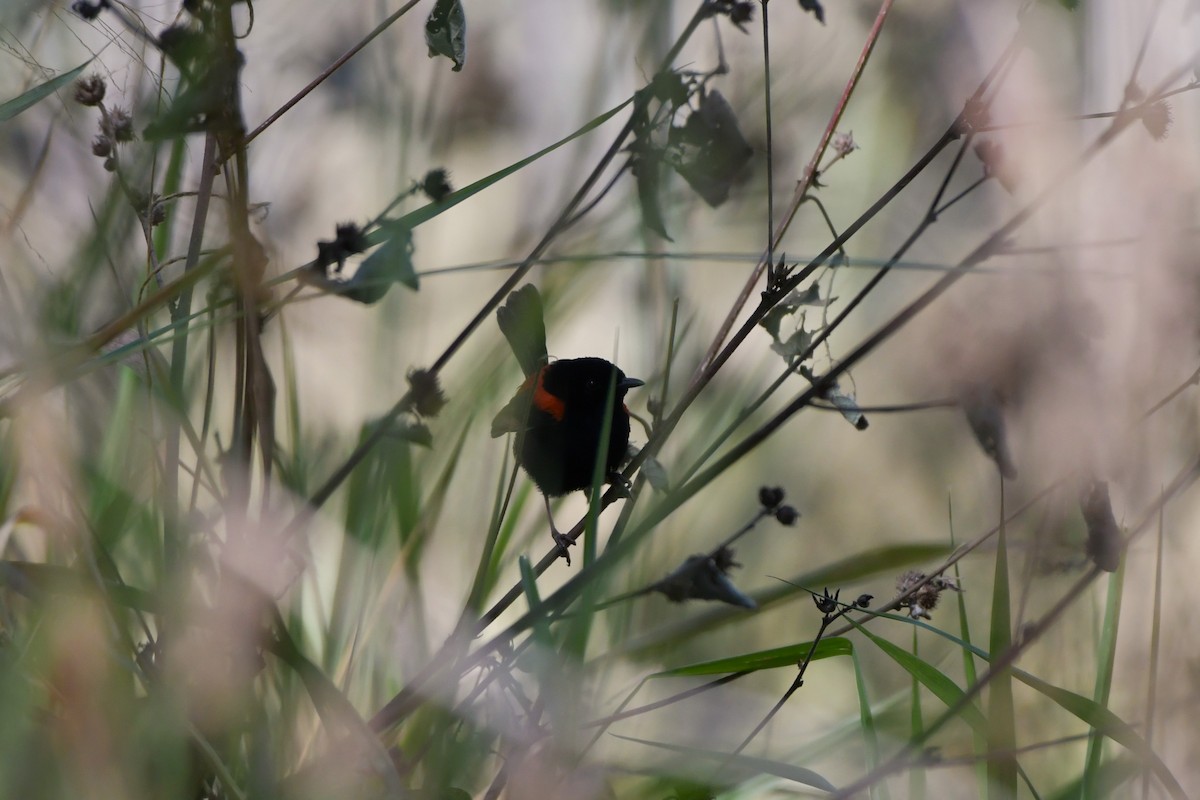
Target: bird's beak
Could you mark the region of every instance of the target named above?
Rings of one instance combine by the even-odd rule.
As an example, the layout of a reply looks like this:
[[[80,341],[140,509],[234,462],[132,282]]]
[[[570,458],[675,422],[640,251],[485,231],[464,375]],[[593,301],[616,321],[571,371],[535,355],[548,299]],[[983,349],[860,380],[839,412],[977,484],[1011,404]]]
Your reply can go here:
[[[639,387],[644,385],[644,381],[639,379],[626,377],[617,384],[617,388],[621,390],[627,390],[633,388]]]

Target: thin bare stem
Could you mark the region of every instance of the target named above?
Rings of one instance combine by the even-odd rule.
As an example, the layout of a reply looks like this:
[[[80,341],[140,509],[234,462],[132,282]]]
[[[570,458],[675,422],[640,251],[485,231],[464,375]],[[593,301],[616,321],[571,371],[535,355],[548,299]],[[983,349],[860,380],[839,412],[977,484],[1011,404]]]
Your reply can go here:
[[[765,263],[774,263],[774,181],[772,103],[772,87],[770,65],[769,27],[768,14],[769,0],[760,0],[761,12],[764,73],[764,89],[766,140],[767,214],[767,245]]]
[[[384,20],[365,37],[344,53],[301,90],[244,137],[243,146],[248,144],[280,118],[383,32],[419,2],[419,0],[410,0],[399,9]]]
[[[166,506],[167,534],[164,540],[164,559],[168,575],[177,567],[188,546],[182,539],[186,534],[182,527],[175,525],[179,497],[178,488],[178,468],[180,461],[180,425],[173,422],[168,428],[164,460],[165,469],[163,495]],[[214,176],[213,161],[216,153],[217,137],[210,131],[205,137],[197,196],[183,276],[197,272],[213,187]],[[183,397],[187,361],[188,331],[185,325],[178,332],[172,346],[169,381],[172,392],[178,397]],[[179,293],[178,299],[172,311],[172,320],[177,321],[191,314],[193,286],[187,283]],[[182,407],[178,413],[187,413]]]
[[[818,173],[818,167],[841,119],[879,37],[894,0],[884,0],[864,44],[863,49],[822,136],[795,190],[789,210],[768,242],[768,247],[746,282],[714,338],[705,357],[698,367],[692,381],[700,380],[718,354],[738,315],[748,300],[767,266],[773,263],[773,253],[783,238]]]

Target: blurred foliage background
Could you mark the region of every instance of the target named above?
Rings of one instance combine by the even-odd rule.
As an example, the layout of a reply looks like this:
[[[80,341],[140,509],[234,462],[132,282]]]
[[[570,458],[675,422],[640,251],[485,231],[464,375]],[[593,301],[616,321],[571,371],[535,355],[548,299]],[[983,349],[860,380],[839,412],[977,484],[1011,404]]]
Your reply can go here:
[[[0,726],[0,795],[15,797],[765,797],[802,792],[853,796],[1186,796],[1197,791],[1195,590],[1197,305],[1195,96],[1200,18],[1192,2],[681,2],[319,2],[7,3],[0,7]],[[542,289],[552,357],[604,356],[647,383],[629,395],[638,457],[632,497],[601,513],[572,567],[554,560],[537,491],[487,425],[522,380],[492,313],[511,287],[528,281]],[[642,592],[697,553],[708,554],[753,520],[720,574],[757,608]],[[807,599],[827,589],[882,609],[904,587],[941,574],[942,595],[923,623],[911,597],[890,618]],[[560,528],[587,519],[588,500],[576,494],[554,504]],[[742,334],[718,361],[725,320]],[[1017,469],[1011,481],[997,474],[1006,447]],[[829,405],[865,409],[868,428]],[[789,526],[775,516],[784,503],[802,516]],[[1085,499],[1098,480],[1112,503]]]

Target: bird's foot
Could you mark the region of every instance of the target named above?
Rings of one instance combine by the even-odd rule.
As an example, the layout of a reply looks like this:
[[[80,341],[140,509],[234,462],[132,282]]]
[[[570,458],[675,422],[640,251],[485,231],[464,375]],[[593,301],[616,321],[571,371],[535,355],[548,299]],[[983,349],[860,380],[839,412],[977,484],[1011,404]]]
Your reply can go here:
[[[559,556],[564,559],[568,568],[571,564],[570,554],[568,548],[575,543],[574,541],[557,530],[552,528],[552,537],[557,546]]]
[[[608,475],[606,479],[614,488],[618,497],[622,499],[630,499],[632,492],[632,482],[618,472],[613,472]]]

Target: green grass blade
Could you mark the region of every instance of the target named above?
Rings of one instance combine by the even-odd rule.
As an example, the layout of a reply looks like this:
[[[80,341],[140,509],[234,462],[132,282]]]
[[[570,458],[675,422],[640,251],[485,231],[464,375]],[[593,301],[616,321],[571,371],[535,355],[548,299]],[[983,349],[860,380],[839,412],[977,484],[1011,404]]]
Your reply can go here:
[[[1162,613],[1164,515],[1160,509],[1157,529],[1154,595],[1148,662],[1148,677],[1145,713],[1145,737],[1148,746],[1153,746],[1156,712],[1157,689]],[[1150,770],[1146,769],[1143,774],[1141,792],[1143,798],[1149,798]]]
[[[499,529],[491,554],[486,573],[483,592],[480,597],[480,601],[496,588],[502,576],[507,559],[509,548],[517,533],[517,527],[523,509],[535,494],[535,484],[528,480],[518,480],[508,512]]]
[[[1107,599],[1097,656],[1097,673],[1093,699],[1100,707],[1108,707],[1111,692],[1123,588],[1125,563],[1123,558],[1117,570],[1109,576]],[[1089,739],[1080,796],[1086,798],[1100,796],[1103,787],[1101,769],[1103,765],[1104,737],[1094,729]]]
[[[1159,780],[1172,798],[1184,800],[1188,797],[1175,777],[1135,728],[1108,709],[1081,695],[1053,685],[1022,670],[1013,667],[1012,675],[1017,680],[1045,696],[1061,708],[1137,755]],[[918,626],[962,647],[967,648],[977,657],[990,662],[990,655],[982,649],[968,644],[952,634],[923,622],[899,615],[885,614],[880,616],[894,621]]]
[[[451,496],[452,480],[457,472],[470,427],[469,422],[462,429],[442,470],[433,486],[424,500],[395,491],[397,484],[393,483],[392,510],[400,535],[400,539],[404,552],[405,567],[410,578],[415,581],[419,579],[422,556],[426,546],[438,528],[447,501]],[[415,469],[416,475],[420,473],[419,464]]]
[[[507,527],[510,536],[513,522],[513,514],[506,520],[501,517],[505,510],[505,505],[510,494],[507,488],[512,482],[511,471],[508,461],[508,450],[505,448],[503,461],[498,473],[486,538],[480,550],[479,557],[462,615],[464,619],[478,614],[490,588],[497,582],[502,565],[497,558],[497,547],[502,546],[501,539],[503,529]]]
[[[18,96],[0,104],[0,122],[4,122],[14,118],[26,110],[52,95],[60,89],[74,81],[90,63],[92,58],[68,72],[63,73],[30,89]]]
[[[367,246],[383,245],[363,260],[353,277],[338,290],[343,296],[367,304],[374,304],[384,297],[393,283],[400,283],[416,291],[419,282],[412,260],[413,248],[412,233],[415,228],[504,179],[573,140],[590,132],[606,122],[632,101],[631,98],[593,119],[575,132],[534,154],[454,192],[439,201],[429,203],[395,220],[375,220],[380,226],[366,236]],[[389,203],[388,210],[396,206],[413,192],[406,190]]]
[[[1017,787],[1017,765],[1014,753],[1016,748],[1015,729],[1015,710],[1012,685],[1012,674],[1009,669],[996,673],[988,686],[988,781],[989,797],[1002,798],[1015,798]],[[1006,527],[1002,524],[998,533],[990,625],[989,648],[993,654],[1004,652],[1011,644],[1011,619]]]
[[[166,168],[163,170],[160,194],[164,196],[174,195],[182,189],[183,170],[187,152],[186,146],[187,140],[185,136],[172,139]],[[180,204],[167,202],[164,206],[164,217],[162,222],[153,228],[153,238],[154,250],[160,262],[168,259],[176,223],[180,216]]]
[[[522,588],[530,610],[536,612],[541,606],[540,593],[537,586],[537,577],[527,556],[521,556],[518,561]],[[540,613],[538,619],[532,624],[532,635],[536,643],[546,652],[551,652],[554,648],[554,643],[548,624],[544,615]]]
[[[1093,798],[1109,796],[1109,793],[1095,794],[1086,794],[1089,785],[1108,787],[1116,787],[1134,777],[1142,768],[1140,761],[1128,756],[1119,756],[1103,762],[1098,765],[1095,776],[1082,775],[1050,796],[1047,800],[1075,800],[1081,797]]]
[[[962,655],[965,682],[968,686],[976,683],[978,679],[967,611],[965,595],[962,591],[955,593],[961,642],[960,651]],[[974,756],[980,759],[976,769],[976,775],[980,797],[986,796],[987,774],[987,763],[984,756],[987,751],[986,732],[972,730]],[[956,546],[953,523],[953,511],[952,504],[948,504],[948,514],[950,529],[950,545]],[[955,580],[961,585],[961,574],[958,561],[953,566]]]
[[[836,787],[818,773],[805,768],[775,760],[740,755],[732,756],[729,753],[682,746],[614,734],[614,738],[668,751],[685,756],[692,756],[721,763],[722,772],[733,771],[734,775],[718,774],[715,780],[720,783],[736,783],[758,775],[767,774],[786,779],[827,792],[836,792]]]
[[[302,654],[278,615],[274,627],[275,636],[266,642],[267,649],[293,670],[300,679],[324,724],[334,732],[343,730],[353,736],[369,755],[371,764],[390,792],[398,797],[403,795],[396,769],[383,746],[351,703],[332,681],[310,660]]]
[[[911,678],[927,689],[945,705],[949,707],[961,701],[964,692],[953,680],[927,662],[887,640],[873,634],[851,619],[857,630],[910,675]],[[963,711],[962,718],[973,730],[986,731],[988,727],[988,722],[978,708],[972,704]]]
[[[880,763],[879,746],[875,720],[870,703],[865,680],[857,651],[852,650],[851,654],[854,670],[856,689],[858,697],[861,729],[867,758],[866,772],[874,771]],[[871,797],[886,800],[890,795],[885,781],[881,780],[870,787]]]
[[[561,147],[601,126],[633,101],[632,96],[616,106],[594,118],[573,133],[537,152],[452,193],[439,202],[432,202],[404,215],[395,223],[410,231],[415,228],[533,163]],[[385,242],[389,237],[389,228],[385,226],[369,235],[368,241],[371,246]],[[407,190],[392,201],[389,208],[393,207],[409,195]]]
[[[1157,777],[1170,796],[1176,800],[1185,800],[1188,796],[1171,772],[1135,729],[1107,708],[1082,695],[1051,685],[1034,676],[1019,670],[1013,670],[1014,677],[1033,688],[1107,737],[1120,744],[1141,758]]]
[[[278,320],[282,359],[281,370],[283,387],[280,393],[283,407],[284,426],[291,444],[290,453],[280,455],[280,480],[292,491],[302,496],[308,494],[308,465],[313,459],[304,450],[299,386],[294,348],[286,315],[281,315]]]
[[[811,641],[787,646],[698,663],[654,673],[649,678],[672,677],[693,677],[756,671],[790,666],[795,667],[806,655],[812,647]],[[851,655],[852,647],[850,641],[842,637],[835,637],[820,640],[813,655],[812,661],[831,657]]]
[[[95,581],[78,569],[47,564],[16,561],[0,561],[0,584],[33,599],[44,593],[68,596],[91,597],[95,589]],[[158,598],[152,593],[122,584],[114,584],[106,581],[103,588],[108,600],[127,609],[155,613],[160,611]]]
[[[920,689],[921,683],[916,676],[912,674],[910,682],[910,730],[909,735],[911,741],[919,741],[924,739],[924,724],[921,706],[921,694]],[[922,766],[916,765],[909,772],[909,791],[908,796],[914,798],[927,796],[927,784],[925,771]],[[911,646],[911,654],[915,659],[920,659],[918,632],[915,626],[912,631]]]

